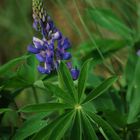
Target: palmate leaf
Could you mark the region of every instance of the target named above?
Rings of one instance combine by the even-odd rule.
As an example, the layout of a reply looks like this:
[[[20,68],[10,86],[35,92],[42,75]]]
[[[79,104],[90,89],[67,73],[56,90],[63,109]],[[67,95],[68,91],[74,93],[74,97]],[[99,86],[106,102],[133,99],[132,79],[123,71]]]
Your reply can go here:
[[[72,138],[76,140],[77,139],[82,140],[83,133],[87,139],[97,139],[95,132],[90,120],[85,114],[86,113],[80,113],[81,109],[74,107],[76,96],[72,94],[77,94],[78,98],[78,94],[74,86],[74,83],[71,76],[69,71],[64,63],[61,63],[60,66],[59,76],[61,77],[61,82],[63,81],[64,86],[67,88],[67,92],[55,85],[47,82],[43,82],[43,88],[47,88],[53,95],[55,95],[60,98],[65,102],[61,103],[45,103],[33,105],[29,105],[22,108],[19,110],[22,112],[28,113],[33,112],[50,112],[64,110],[69,109],[72,111],[68,113],[63,112],[63,114],[59,117],[53,121],[51,122],[46,126],[45,125],[40,128],[41,129],[33,138],[33,140],[60,140],[65,137],[64,136],[67,130],[71,128],[74,121],[74,128],[75,126],[77,127],[72,130],[72,132],[76,129],[75,133],[76,135],[77,136],[72,136],[74,133],[71,134]],[[96,98],[100,95],[107,89],[108,89],[117,78],[115,77],[111,77],[102,84],[95,89],[85,100],[86,101],[85,103],[90,101]],[[82,77],[78,79],[81,80],[81,83],[79,80],[78,86],[82,85],[82,87],[78,87],[79,91],[80,98],[82,97],[84,93],[88,70],[89,64],[92,60],[87,60],[89,61],[85,62],[82,68],[82,73],[79,75]],[[85,81],[83,85],[83,83],[81,84],[82,80],[83,81]],[[40,123],[44,123],[40,119]],[[69,78],[71,78],[70,80],[69,82]],[[81,90],[82,93],[80,93]],[[84,112],[84,107],[83,110]],[[30,129],[33,130],[35,129]]]
[[[70,105],[61,103],[42,103],[42,104],[28,105],[20,109],[19,111],[27,113],[30,112],[46,112],[55,111],[63,109],[70,109],[71,108]]]
[[[55,128],[58,127],[59,124],[62,123],[62,125],[65,125],[64,121],[69,122],[69,119],[70,121],[73,115],[73,111],[69,111],[71,112],[68,112],[60,116],[50,123],[36,134],[32,139],[33,140],[49,140],[49,138],[48,138]],[[57,132],[58,135],[56,136],[60,135],[58,136],[60,137],[64,131],[63,129],[60,133],[59,135],[58,132],[59,133],[58,131],[61,130],[61,128],[58,129],[60,130],[57,130]]]
[[[5,73],[16,66],[16,65],[22,61],[27,59],[29,56],[30,55],[24,55],[26,56],[19,57],[12,60],[8,62],[0,67],[0,75],[4,74]]]
[[[72,106],[74,102],[72,97],[66,92],[62,90],[62,89],[55,85],[47,82],[44,82],[45,87],[54,95],[55,95],[59,98],[60,98],[65,102],[71,104]]]
[[[115,140],[121,140],[119,136],[117,134],[107,122],[105,121],[99,116],[91,112],[87,112],[87,113],[89,116],[89,117],[91,120],[92,121],[98,125],[98,126],[100,130],[100,126],[102,128],[105,134],[108,138],[108,139]]]
[[[110,87],[111,87],[113,83],[118,79],[116,78],[118,77],[114,76],[110,78],[109,78],[106,80],[101,84],[89,93],[89,94],[86,98],[82,103],[83,104],[91,101],[95,99],[102,94]]]
[[[66,88],[70,94],[70,95],[75,101],[79,100],[77,98],[77,94],[76,89],[75,89],[73,80],[69,70],[68,69],[64,62],[63,61],[60,65],[60,68],[58,72],[59,74],[60,81],[64,88],[65,86]]]
[[[84,93],[86,85],[88,73],[89,67],[89,65],[92,60],[93,59],[90,59],[88,60],[83,64],[80,74],[78,82],[78,96],[79,102],[82,97]]]

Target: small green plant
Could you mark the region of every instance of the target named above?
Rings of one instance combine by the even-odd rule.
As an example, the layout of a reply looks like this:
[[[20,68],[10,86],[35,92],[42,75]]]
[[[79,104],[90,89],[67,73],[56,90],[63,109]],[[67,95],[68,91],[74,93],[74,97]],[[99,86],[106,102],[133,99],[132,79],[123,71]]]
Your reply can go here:
[[[63,62],[60,64],[60,68],[58,72],[59,74],[59,85],[55,85],[47,82],[45,80],[44,85],[49,91],[53,95],[58,98],[58,101],[56,102],[47,103],[31,105],[26,106],[20,109],[20,112],[29,113],[33,112],[37,113],[49,113],[47,117],[47,114],[45,117],[49,118],[50,113],[56,112],[57,111],[58,112],[57,116],[54,120],[50,118],[49,122],[48,120],[48,125],[35,134],[32,139],[35,140],[59,140],[63,138],[79,140],[83,139],[83,138],[91,140],[95,140],[99,138],[96,135],[96,129],[100,129],[99,130],[106,139],[118,140],[120,139],[119,137],[108,123],[101,118],[100,116],[96,115],[96,114],[92,108],[93,107],[91,102],[106,91],[117,79],[116,75],[106,80],[101,84],[85,96],[85,91],[88,73],[88,68],[91,62],[91,59],[85,62],[81,70],[80,77],[79,75],[78,84],[76,88],[75,85],[73,81],[69,71],[65,64]],[[20,130],[19,128],[17,135],[15,135],[14,139],[17,140],[18,137],[22,134],[22,130],[27,128],[26,127],[28,126],[25,127]],[[89,111],[89,107],[91,108]],[[61,85],[60,87],[58,86]]]

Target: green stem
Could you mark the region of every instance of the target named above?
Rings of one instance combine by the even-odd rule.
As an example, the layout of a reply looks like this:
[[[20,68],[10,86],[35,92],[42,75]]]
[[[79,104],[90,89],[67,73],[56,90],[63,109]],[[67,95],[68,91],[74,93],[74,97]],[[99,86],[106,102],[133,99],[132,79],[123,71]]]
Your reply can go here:
[[[33,93],[34,98],[37,105],[39,102],[39,101],[37,93],[35,87],[32,87]]]

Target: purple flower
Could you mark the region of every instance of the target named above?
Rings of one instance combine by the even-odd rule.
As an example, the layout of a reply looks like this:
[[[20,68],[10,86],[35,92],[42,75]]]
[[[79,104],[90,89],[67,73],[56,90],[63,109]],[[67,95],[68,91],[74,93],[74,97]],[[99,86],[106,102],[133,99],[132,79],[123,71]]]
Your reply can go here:
[[[34,20],[33,24],[33,28],[37,31],[39,31],[39,22],[36,20]]]
[[[36,48],[40,50],[45,49],[46,49],[46,48],[43,41],[35,37],[33,37],[33,43],[35,47]]]
[[[39,65],[38,67],[38,71],[43,74],[50,74],[51,71],[45,66],[43,67]]]
[[[41,53],[37,53],[39,54],[36,54],[36,58],[40,61],[38,62],[45,62],[46,59],[45,58]]]
[[[53,71],[57,69],[58,69],[59,65],[62,60],[69,61],[67,64],[68,67],[73,78],[73,80],[75,80],[77,79],[79,74],[79,70],[76,68],[74,69],[70,63],[71,63],[70,60],[72,56],[70,52],[68,52],[68,50],[71,46],[70,41],[62,35],[62,33],[55,27],[54,23],[50,17],[50,16],[47,15],[45,10],[44,9],[42,1],[38,1],[33,0],[33,17],[34,21],[33,23],[33,27],[35,30],[40,32],[40,35],[42,35],[42,39],[36,38],[38,37],[33,37],[33,44],[28,46],[28,51],[31,53],[36,54],[36,57],[40,64],[37,69],[38,69],[39,72],[43,74],[49,74]]]
[[[66,64],[69,69],[72,69],[72,63],[71,62],[67,62]]]
[[[28,51],[32,53],[37,54],[40,52],[38,48],[36,48],[32,45],[29,45],[28,47]]]
[[[62,35],[60,31],[54,31],[56,32],[52,33],[52,39],[55,40],[60,40],[62,37]]]
[[[76,68],[74,69],[69,70],[71,71],[71,73],[73,80],[79,79],[78,78],[79,74],[79,70]]]

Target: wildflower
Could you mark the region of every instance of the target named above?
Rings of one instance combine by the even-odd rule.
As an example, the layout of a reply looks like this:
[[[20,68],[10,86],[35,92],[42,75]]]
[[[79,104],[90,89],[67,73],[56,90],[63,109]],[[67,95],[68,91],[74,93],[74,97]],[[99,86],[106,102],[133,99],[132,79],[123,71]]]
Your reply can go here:
[[[71,61],[70,60],[72,56],[70,52],[68,52],[68,50],[71,46],[70,41],[65,37],[62,34],[55,26],[53,22],[50,17],[50,16],[47,15],[46,11],[43,6],[43,4],[41,0],[32,0],[33,6],[33,18],[34,20],[33,24],[33,28],[37,31],[41,33],[42,37],[42,39],[36,38],[38,37],[33,37],[33,44],[28,46],[28,51],[36,55],[37,60],[41,63],[40,64],[37,69],[38,69],[39,72],[43,74],[50,74],[53,70],[57,70],[58,67],[60,62],[63,60],[67,61]],[[72,65],[70,67],[68,66],[69,69],[73,78],[73,80],[75,80],[77,79],[79,74],[79,70],[77,68],[73,68]]]

